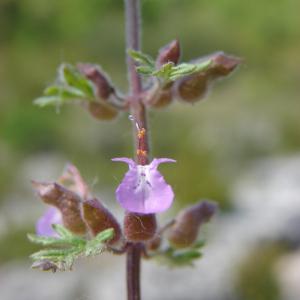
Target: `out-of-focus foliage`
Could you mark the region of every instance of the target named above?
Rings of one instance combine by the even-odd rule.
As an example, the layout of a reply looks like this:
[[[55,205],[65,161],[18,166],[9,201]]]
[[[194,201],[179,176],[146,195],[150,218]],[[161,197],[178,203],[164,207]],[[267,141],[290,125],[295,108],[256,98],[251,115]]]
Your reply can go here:
[[[220,49],[245,58],[245,66],[229,80],[224,81],[209,97],[209,102],[196,105],[192,107],[175,105],[170,110],[151,115],[155,155],[174,155],[179,162],[177,176],[170,174],[173,184],[177,187],[178,203],[195,201],[201,196],[215,197],[225,204],[227,185],[231,179],[227,172],[237,171],[251,159],[259,156],[294,150],[300,142],[297,113],[299,107],[297,99],[299,77],[296,62],[298,58],[300,26],[296,11],[297,1],[280,1],[273,3],[266,1],[244,3],[236,0],[226,1],[206,1],[144,0],[143,4],[144,22],[144,50],[154,55],[162,45],[174,38],[179,38],[183,48],[183,60],[188,60]],[[0,141],[11,160],[22,159],[27,155],[43,151],[57,151],[79,162],[88,172],[95,173],[86,165],[87,157],[97,159],[100,165],[108,165],[112,155],[131,155],[130,126],[126,118],[111,124],[96,124],[78,108],[65,108],[59,115],[50,110],[40,110],[32,106],[32,100],[38,96],[46,85],[52,83],[58,65],[63,61],[74,63],[78,61],[90,61],[102,64],[117,84],[124,89],[126,82],[124,59],[123,12],[123,1],[63,1],[55,2],[30,0],[20,1],[1,1],[0,18],[1,44],[0,48],[1,84]],[[1,190],[5,189],[5,178],[9,173],[10,165],[3,167],[1,162]],[[97,130],[89,130],[94,125],[99,133],[97,137],[92,137]],[[114,139],[106,138],[108,130]],[[104,178],[103,183],[107,184],[111,178]],[[171,126],[182,120],[181,126]],[[120,133],[120,128],[126,128],[127,132]],[[194,183],[192,188],[185,181]]]
[[[269,299],[276,300],[280,299],[279,294],[278,283],[275,276],[274,269],[275,269],[274,264],[278,258],[284,251],[283,247],[279,245],[265,245],[253,252],[242,264],[239,271],[239,276],[237,280],[238,286],[238,292],[241,299],[248,300],[264,300]]]
[[[12,227],[10,231],[14,233],[9,233],[3,236],[1,236],[1,244],[4,245],[8,245],[8,246],[0,248],[0,262],[1,264],[12,260],[22,259],[27,256],[27,257],[33,252],[38,250],[38,247],[28,242],[28,240],[26,236],[27,232],[30,230],[29,226],[20,230],[20,229]]]

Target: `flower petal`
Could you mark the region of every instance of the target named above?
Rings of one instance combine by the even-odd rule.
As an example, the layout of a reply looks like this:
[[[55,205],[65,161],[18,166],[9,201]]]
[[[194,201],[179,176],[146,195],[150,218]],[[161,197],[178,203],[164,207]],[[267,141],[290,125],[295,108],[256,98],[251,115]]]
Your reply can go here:
[[[144,214],[148,214],[160,212],[167,210],[171,205],[173,201],[174,195],[173,191],[170,185],[167,184],[161,174],[157,169],[159,164],[165,162],[175,162],[174,160],[163,158],[161,159],[154,159],[150,165],[136,165],[131,159],[129,165],[129,170],[125,175],[123,180],[116,191],[116,196],[118,201],[123,208],[130,212],[134,212]],[[127,162],[127,159],[122,159],[121,161]]]
[[[156,168],[160,165],[158,164],[165,163],[175,163],[176,161],[177,160],[166,158],[154,158],[152,162],[150,163],[150,167]]]
[[[124,157],[119,157],[121,158],[113,158],[112,161],[117,162],[123,162],[128,164],[129,166],[129,167],[133,168],[137,165],[136,164],[132,159]]]
[[[46,211],[42,217],[40,217],[36,224],[36,231],[37,235],[46,236],[51,236],[56,237],[59,235],[53,230],[52,225],[53,224],[61,224],[63,223],[62,218],[62,216],[60,212],[57,208],[53,207],[51,207]]]

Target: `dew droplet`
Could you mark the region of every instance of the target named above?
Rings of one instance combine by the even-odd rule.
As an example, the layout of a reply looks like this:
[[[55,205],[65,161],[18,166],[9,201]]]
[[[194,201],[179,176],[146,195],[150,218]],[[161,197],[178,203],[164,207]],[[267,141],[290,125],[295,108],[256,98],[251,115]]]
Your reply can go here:
[[[140,129],[139,125],[133,115],[129,114],[128,119],[133,122],[134,122],[137,129],[137,130],[141,130]]]

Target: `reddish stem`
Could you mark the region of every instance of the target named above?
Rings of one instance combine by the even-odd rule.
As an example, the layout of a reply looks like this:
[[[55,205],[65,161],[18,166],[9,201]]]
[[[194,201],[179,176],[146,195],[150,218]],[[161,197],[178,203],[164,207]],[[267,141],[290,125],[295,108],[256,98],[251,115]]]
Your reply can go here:
[[[146,113],[146,109],[141,99],[143,90],[142,89],[142,85],[140,75],[136,72],[136,68],[134,60],[128,55],[127,56],[128,75],[129,81],[130,99],[130,103],[131,113],[135,121],[138,125],[139,129],[145,128],[146,132],[141,141],[138,137],[138,133],[135,124],[133,126],[135,141],[135,149],[138,150],[141,143],[143,144],[143,150],[147,152],[143,159],[140,159],[139,155],[137,155],[137,162],[144,165],[148,163],[149,150],[147,118]],[[126,18],[126,48],[138,51],[140,50],[140,0],[125,0]]]
[[[136,129],[136,124],[133,124],[133,128],[135,140],[136,158],[138,164],[144,165],[148,163],[149,149],[147,124],[146,109],[141,99],[143,91],[141,79],[136,70],[135,64],[132,58],[127,53],[127,61],[130,96],[130,105],[131,113],[138,126]],[[141,300],[140,285],[140,270],[142,246],[140,243],[129,243],[127,250],[126,270],[127,274],[127,300]],[[126,20],[126,48],[138,51],[140,50],[140,0],[125,0]],[[143,134],[141,134],[141,130],[145,130]]]
[[[140,300],[141,298],[140,285],[140,271],[141,249],[141,245],[137,243],[132,243],[128,245],[126,261],[127,284],[127,299],[130,300]]]

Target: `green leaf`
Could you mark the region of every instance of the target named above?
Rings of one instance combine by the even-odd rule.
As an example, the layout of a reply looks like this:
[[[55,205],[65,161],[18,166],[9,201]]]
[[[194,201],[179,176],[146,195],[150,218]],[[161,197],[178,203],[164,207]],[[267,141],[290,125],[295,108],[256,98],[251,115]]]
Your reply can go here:
[[[53,245],[51,246],[65,244],[66,242],[67,241],[57,238],[51,237],[39,236],[32,234],[28,234],[27,236],[30,241],[36,244],[40,244],[41,245],[46,246]]]
[[[103,243],[113,238],[114,234],[114,229],[112,228],[108,229],[107,229],[99,233],[95,238],[91,240],[86,243],[85,254],[87,256],[96,255],[101,253],[102,252],[105,245]]]
[[[104,244],[102,243],[97,242],[97,244],[94,240],[93,242],[88,242],[86,245],[84,254],[88,257],[89,256],[94,256],[102,253],[104,249]]]
[[[160,264],[164,264],[170,267],[176,267],[193,266],[194,262],[198,259],[202,257],[202,254],[200,250],[204,245],[204,242],[201,240],[195,243],[195,244],[188,248],[182,249],[176,249],[172,247],[169,247],[159,252],[154,255],[154,258],[159,261]]]
[[[145,65],[154,69],[155,63],[151,56],[148,55],[139,51],[134,51],[136,50],[129,49],[127,52],[136,62],[140,64]]]
[[[73,265],[75,260],[80,257],[82,252],[82,248],[71,247],[73,248],[65,249],[50,249],[42,250],[31,255],[31,257],[35,262],[33,266],[38,264],[36,263],[41,263],[41,264],[45,261],[47,261],[54,265],[56,265],[59,270],[63,271],[71,269]]]
[[[55,231],[56,232],[57,232],[60,237],[60,238],[65,239],[72,239],[76,236],[74,234],[62,225],[58,224],[53,224],[52,226]]]
[[[51,260],[52,259],[53,261],[62,260],[63,258],[64,257],[69,255],[74,252],[74,249],[72,248],[68,249],[49,249],[41,250],[32,254],[30,257],[35,260],[42,260],[47,259]]]
[[[78,89],[70,86],[65,87],[58,85],[54,85],[47,87],[44,92],[44,95],[49,96],[59,96],[62,98],[73,98],[75,97],[82,98],[86,97],[85,93]]]
[[[44,90],[43,96],[38,98],[34,100],[34,104],[35,104],[41,107],[50,106],[59,106],[66,103],[78,100],[89,101],[95,101],[94,88],[93,83],[77,70],[74,66],[67,64],[62,64],[59,68],[58,77],[55,84],[48,87]]]
[[[32,234],[28,234],[29,241],[46,246],[51,246],[55,248],[44,249],[32,254],[31,257],[34,261],[33,267],[43,270],[47,270],[51,269],[53,271],[57,269],[64,271],[64,270],[71,269],[75,260],[82,256],[86,257],[99,254],[105,250],[105,242],[113,238],[114,234],[113,228],[107,229],[101,232],[94,238],[89,241],[75,235],[63,226],[56,223],[53,227],[55,231],[59,234],[58,238],[43,236],[37,236]]]
[[[196,64],[197,72],[201,72],[206,70],[213,64],[213,60],[211,59],[207,59],[209,60],[206,60],[200,63]]]
[[[200,240],[196,241],[196,242],[193,246],[192,248],[195,249],[199,249],[204,247],[205,245],[205,241],[201,240]]]
[[[198,72],[202,72],[206,70],[210,67],[213,62],[210,58],[199,63],[182,63],[176,66],[173,62],[169,62],[163,65],[159,69],[155,69],[155,63],[153,59],[149,56],[143,53],[138,51],[128,50],[128,54],[140,65],[136,67],[137,72],[143,75],[148,76],[153,76],[157,77],[166,82],[170,81],[174,81],[184,76],[191,75]]]
[[[170,76],[169,75],[170,80],[174,81],[180,78],[181,77],[193,74],[193,73],[197,72],[197,68],[196,65],[190,64],[184,64],[186,63],[175,66],[171,69]]]
[[[110,229],[107,229],[97,234],[97,236],[92,240],[95,240],[99,242],[105,242],[113,238],[114,236],[114,229],[112,228],[108,228]]]
[[[62,105],[62,101],[61,97],[57,96],[43,96],[34,100],[33,103],[41,107],[50,106]]]
[[[194,260],[198,259],[198,258],[202,257],[202,255],[199,251],[193,250],[187,250],[189,251],[179,252],[179,253],[175,251],[172,255],[172,259],[175,263],[177,265],[193,265]]]
[[[172,71],[174,67],[174,63],[173,62],[169,62],[161,66],[161,68],[157,70],[152,73],[153,76],[160,77],[166,80],[168,80],[171,75]]]
[[[77,89],[82,91],[83,92],[85,96],[92,97],[94,96],[94,92],[93,85],[90,80],[89,80],[82,75],[74,66],[67,64],[63,64],[60,66],[59,73],[59,79],[63,82],[67,84],[69,86]]]
[[[75,255],[69,254],[71,255],[67,255],[62,262],[62,267],[66,270],[70,270],[72,267],[75,261],[79,256],[80,255]]]
[[[50,106],[55,106],[65,104],[65,103],[75,101],[81,99],[88,101],[92,101],[93,99],[87,96],[86,95],[85,93],[80,90],[76,88],[70,87],[65,87],[57,85],[53,85],[45,89],[44,94],[45,96],[40,97],[34,100],[34,104],[35,104],[41,107]]]
[[[202,255],[199,251],[195,250],[189,250],[181,251],[175,250],[171,248],[172,249],[169,249],[163,253],[158,254],[158,255],[154,257],[162,264],[164,264],[171,267],[176,267],[193,266],[194,261],[202,257]]]
[[[175,66],[173,63],[168,63],[162,66],[159,70],[155,71],[152,75],[159,77],[163,77],[165,80],[169,80],[174,81],[184,76],[192,75],[192,74],[205,71],[208,67],[209,68],[212,62],[211,60],[207,60],[198,64],[184,63]]]
[[[143,75],[152,75],[153,73],[153,68],[146,66],[140,66],[136,67],[137,72]]]

